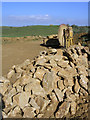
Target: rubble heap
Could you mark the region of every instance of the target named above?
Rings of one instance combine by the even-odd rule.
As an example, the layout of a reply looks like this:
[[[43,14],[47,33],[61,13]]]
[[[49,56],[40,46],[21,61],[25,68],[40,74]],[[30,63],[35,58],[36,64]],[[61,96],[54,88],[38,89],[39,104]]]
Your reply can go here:
[[[48,35],[48,36],[43,38],[43,45],[50,46],[59,46],[60,44],[58,39],[58,35],[56,34],[52,34],[54,35]]]
[[[7,79],[3,78],[4,77],[0,78],[0,93],[2,94],[3,106],[2,110],[2,114],[4,118],[22,118],[20,117],[27,118],[72,118],[76,117],[83,118],[87,118],[88,116],[88,92],[89,94],[88,85],[88,59],[89,51],[87,47],[84,47],[79,44],[80,45],[76,45],[69,47],[70,48],[64,50],[60,49],[49,49],[45,51],[41,51],[39,55],[32,61],[28,59],[23,63],[19,65],[13,65],[11,69],[7,75]],[[12,85],[10,81],[14,81]]]

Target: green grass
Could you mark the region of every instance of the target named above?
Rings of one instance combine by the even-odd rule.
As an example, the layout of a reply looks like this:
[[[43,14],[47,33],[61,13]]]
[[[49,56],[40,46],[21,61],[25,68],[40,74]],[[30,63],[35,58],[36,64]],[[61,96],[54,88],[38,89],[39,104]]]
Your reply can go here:
[[[58,30],[58,26],[43,26],[37,25],[39,26],[33,26],[19,27],[2,27],[2,37],[22,37],[29,36],[33,36],[36,35],[34,36],[42,35],[40,36],[45,36],[53,34],[57,34]]]
[[[2,37],[22,37],[29,36],[33,36],[36,35],[34,36],[42,35],[40,36],[45,36],[53,34],[57,34],[58,32],[58,30],[59,26],[57,25],[53,25],[49,26],[51,25],[47,26],[39,25],[34,25],[36,26],[32,26],[18,27],[11,27],[3,26],[2,29]],[[78,27],[73,26],[74,35],[75,33],[88,32],[88,29],[86,25],[86,27],[80,26],[82,27],[76,26]]]

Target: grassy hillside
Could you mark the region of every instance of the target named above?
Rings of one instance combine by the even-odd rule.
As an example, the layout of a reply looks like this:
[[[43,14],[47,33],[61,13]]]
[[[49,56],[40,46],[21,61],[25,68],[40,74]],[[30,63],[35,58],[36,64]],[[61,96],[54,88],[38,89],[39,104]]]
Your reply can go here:
[[[46,36],[52,34],[57,34],[58,30],[58,26],[26,26],[24,27],[2,27],[2,36],[5,37],[19,37],[28,36],[32,36],[36,35],[39,36],[37,35]]]
[[[2,37],[17,37],[32,36],[36,35],[39,36],[37,35],[45,36],[53,34],[57,34],[58,32],[58,30],[59,26],[57,25],[44,26],[40,25],[35,25],[37,26],[32,26],[18,27],[7,27],[3,26],[2,29]],[[83,27],[79,27],[74,25],[72,26],[73,28],[74,34],[79,33],[83,33],[81,32],[85,33],[83,32],[87,33],[88,32],[88,28],[86,27],[81,26]]]

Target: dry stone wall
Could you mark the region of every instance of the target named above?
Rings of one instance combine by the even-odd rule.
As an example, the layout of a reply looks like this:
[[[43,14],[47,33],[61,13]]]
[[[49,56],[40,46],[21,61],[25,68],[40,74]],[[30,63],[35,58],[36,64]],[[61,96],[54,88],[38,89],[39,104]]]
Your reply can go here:
[[[88,63],[89,53],[89,49],[86,47],[84,47],[79,44],[80,45],[75,45],[70,47],[70,48],[62,50],[63,49],[48,49],[45,51],[41,51],[39,55],[32,61],[28,59],[23,63],[19,65],[13,65],[11,69],[7,75],[7,79],[3,77],[1,78],[0,79],[0,93],[2,94],[3,106],[2,110],[2,114],[4,118],[23,118],[75,118],[73,117],[81,118],[87,118],[88,116],[88,101],[89,103],[88,96],[89,92],[88,85],[88,77],[89,79],[88,68],[90,67]]]

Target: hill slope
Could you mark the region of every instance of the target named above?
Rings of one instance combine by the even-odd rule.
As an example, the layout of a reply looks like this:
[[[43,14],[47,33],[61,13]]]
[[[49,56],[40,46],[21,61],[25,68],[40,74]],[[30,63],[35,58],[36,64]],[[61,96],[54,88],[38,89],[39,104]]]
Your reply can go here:
[[[57,34],[58,32],[59,25],[53,25],[45,26],[41,25],[37,25],[35,26],[31,26],[17,27],[11,27],[3,26],[2,29],[2,37],[17,37],[32,36],[36,35],[39,36],[37,35],[45,36],[53,34]],[[86,26],[82,27],[84,26],[77,26],[73,25],[72,27],[73,27],[74,34],[79,33],[86,32],[84,33],[88,32],[88,27]]]

